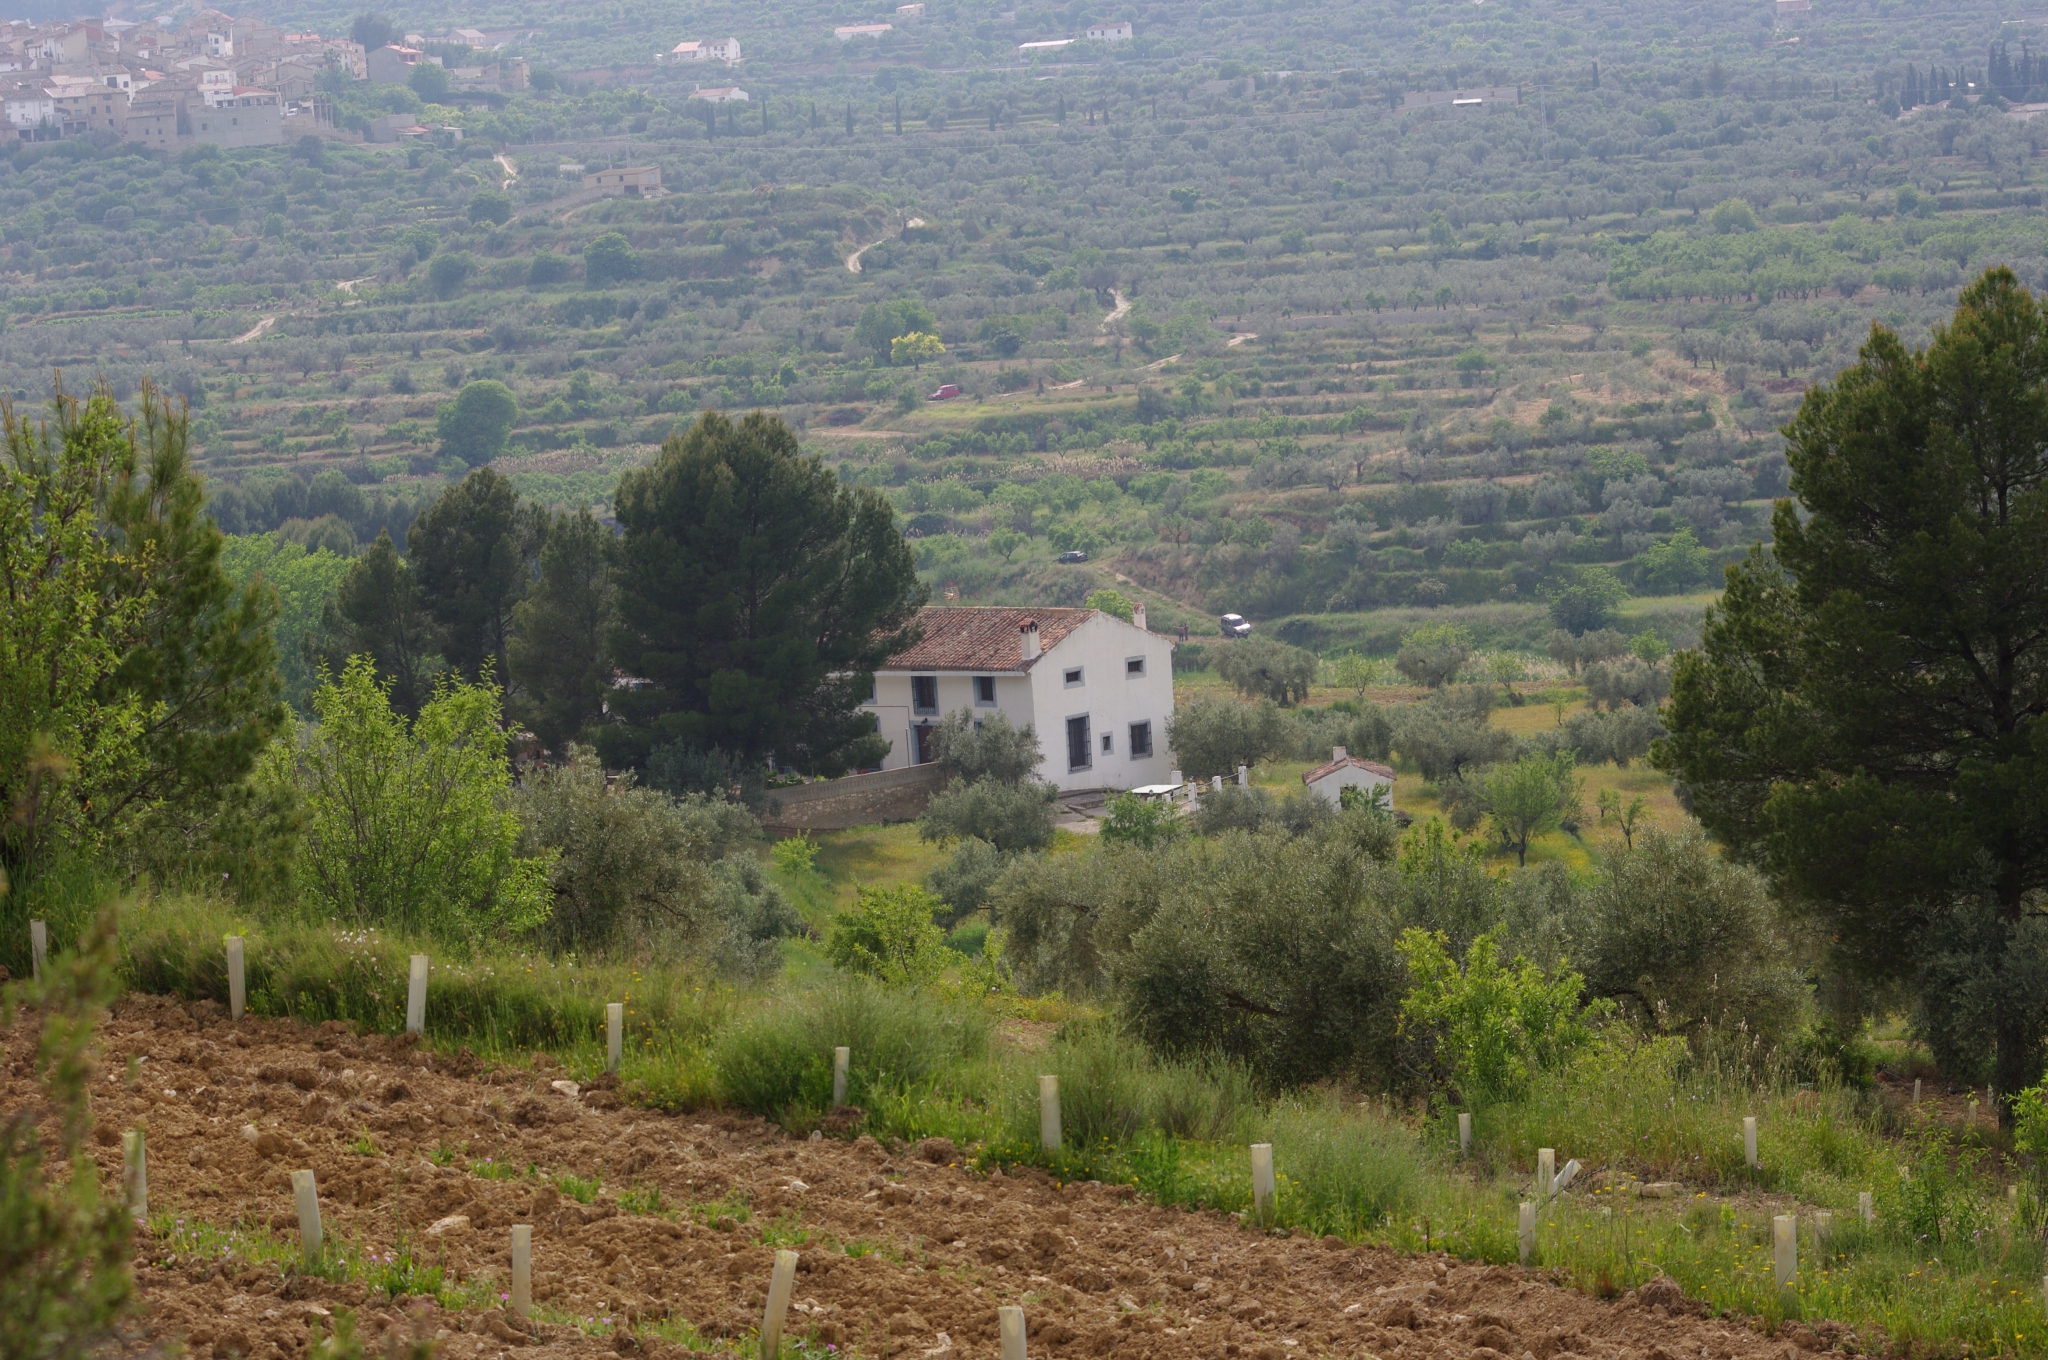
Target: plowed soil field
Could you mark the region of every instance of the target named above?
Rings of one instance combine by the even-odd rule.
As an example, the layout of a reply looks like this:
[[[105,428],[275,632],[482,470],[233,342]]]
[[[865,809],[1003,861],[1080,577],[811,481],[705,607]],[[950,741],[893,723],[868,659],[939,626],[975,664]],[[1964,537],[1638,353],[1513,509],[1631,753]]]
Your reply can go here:
[[[1032,1357],[1452,1360],[1784,1360],[1829,1349],[1829,1340],[1795,1324],[1768,1338],[1742,1320],[1712,1318],[1663,1279],[1612,1302],[1559,1287],[1540,1272],[1257,1234],[1227,1216],[1156,1208],[1118,1187],[1055,1184],[1041,1174],[977,1174],[943,1141],[889,1150],[868,1139],[796,1139],[761,1121],[719,1114],[667,1116],[620,1104],[612,1089],[568,1084],[546,1063],[492,1071],[399,1041],[272,1021],[227,1022],[216,1007],[138,998],[122,1003],[103,1032],[104,1066],[95,1081],[96,1151],[112,1185],[120,1183],[120,1130],[146,1122],[150,1206],[164,1230],[138,1239],[136,1261],[144,1302],[124,1350],[269,1360],[299,1356],[338,1310],[351,1310],[372,1352],[430,1339],[441,1357],[568,1354],[676,1357],[744,1337],[760,1324],[775,1245],[801,1252],[788,1337],[811,1354],[994,1360],[999,1303],[1025,1304]],[[317,1278],[284,1267],[297,1231],[289,1172],[316,1172],[327,1237],[354,1268]],[[406,1250],[468,1288],[463,1308],[389,1296],[371,1280]],[[512,1223],[533,1224],[536,1322],[522,1328],[501,1308]],[[31,1102],[32,1013],[22,1013],[6,1039],[0,1104]],[[234,1225],[258,1230],[229,1256],[205,1232]]]

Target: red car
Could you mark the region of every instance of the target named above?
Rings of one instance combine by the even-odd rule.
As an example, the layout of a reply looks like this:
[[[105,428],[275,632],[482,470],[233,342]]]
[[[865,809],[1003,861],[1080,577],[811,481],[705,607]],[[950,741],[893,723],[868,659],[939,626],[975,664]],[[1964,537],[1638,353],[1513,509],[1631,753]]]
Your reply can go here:
[[[961,393],[959,386],[953,383],[942,384],[927,400],[940,401],[959,397]]]

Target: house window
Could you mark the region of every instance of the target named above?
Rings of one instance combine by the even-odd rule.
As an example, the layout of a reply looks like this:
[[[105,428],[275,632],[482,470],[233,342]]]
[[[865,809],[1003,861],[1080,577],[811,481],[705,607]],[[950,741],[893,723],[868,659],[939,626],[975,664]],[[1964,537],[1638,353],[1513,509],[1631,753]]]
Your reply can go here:
[[[1084,685],[1084,672],[1082,668],[1074,668],[1064,671],[1064,685],[1069,688],[1078,687]]]
[[[1066,719],[1069,772],[1092,768],[1090,720],[1087,714]]]
[[[1149,720],[1129,724],[1128,745],[1128,756],[1133,759],[1147,758],[1153,754],[1151,727]]]
[[[937,676],[912,676],[911,681],[913,711],[920,713],[934,713],[938,711]]]
[[[980,706],[993,706],[996,702],[996,684],[994,676],[975,676],[974,682],[975,703]]]
[[[877,684],[874,675],[868,675],[863,683],[857,678],[855,683],[858,703],[865,705],[871,705],[876,702],[877,690]]]
[[[1146,662],[1144,657],[1135,657],[1126,659],[1126,672],[1127,678],[1136,678],[1143,677],[1146,672]]]
[[[1101,750],[1103,754],[1108,755],[1113,754],[1113,734],[1105,732],[1101,737]]]

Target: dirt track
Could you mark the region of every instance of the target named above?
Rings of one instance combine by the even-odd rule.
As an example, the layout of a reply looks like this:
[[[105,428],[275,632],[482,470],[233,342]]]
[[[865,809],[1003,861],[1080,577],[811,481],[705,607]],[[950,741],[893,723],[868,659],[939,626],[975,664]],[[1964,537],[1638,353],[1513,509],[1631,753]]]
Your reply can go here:
[[[726,1116],[664,1116],[621,1106],[609,1089],[555,1090],[549,1070],[488,1072],[396,1042],[267,1021],[228,1025],[216,1007],[140,999],[123,1004],[104,1033],[106,1061],[96,1084],[96,1153],[118,1185],[119,1131],[147,1117],[151,1209],[213,1224],[268,1223],[295,1241],[289,1171],[316,1170],[328,1237],[368,1253],[391,1252],[403,1231],[456,1278],[507,1277],[509,1224],[534,1224],[534,1295],[546,1321],[524,1336],[499,1311],[454,1313],[417,1301],[393,1303],[364,1285],[285,1276],[275,1267],[175,1259],[164,1240],[137,1243],[144,1307],[129,1351],[157,1351],[181,1339],[198,1358],[302,1356],[313,1324],[339,1306],[356,1310],[368,1338],[438,1337],[440,1356],[684,1354],[674,1343],[621,1334],[601,1321],[685,1319],[707,1338],[739,1337],[759,1324],[773,1253],[760,1236],[805,1234],[789,1326],[792,1339],[873,1355],[958,1360],[995,1356],[997,1304],[1026,1304],[1033,1357],[1244,1357],[1372,1356],[1380,1360],[1787,1360],[1827,1344],[1796,1324],[1769,1340],[1742,1322],[1709,1318],[1662,1280],[1611,1304],[1554,1286],[1538,1273],[1251,1233],[1226,1216],[1158,1209],[1108,1186],[1056,1186],[1039,1174],[976,1176],[941,1142],[891,1154],[870,1139],[797,1141],[761,1122]],[[467,1169],[486,1160],[603,1180],[594,1204],[567,1199],[539,1176],[487,1180]],[[32,1100],[30,1015],[6,1039],[0,1105]],[[622,1213],[618,1195],[657,1187],[668,1215]],[[428,1160],[438,1149],[460,1152],[447,1168]],[[123,1079],[129,1058],[145,1059],[132,1086]],[[752,1211],[744,1224],[725,1211],[743,1201]],[[377,1155],[351,1148],[367,1131]]]

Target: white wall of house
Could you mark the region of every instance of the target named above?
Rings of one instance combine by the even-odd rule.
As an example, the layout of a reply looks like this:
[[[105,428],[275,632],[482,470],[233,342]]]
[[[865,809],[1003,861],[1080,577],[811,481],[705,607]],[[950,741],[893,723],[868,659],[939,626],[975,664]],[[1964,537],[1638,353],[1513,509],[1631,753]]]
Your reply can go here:
[[[881,768],[896,769],[918,762],[917,726],[936,725],[941,717],[960,708],[1003,713],[1013,725],[1034,724],[1044,756],[1037,775],[1062,789],[1127,788],[1168,780],[1172,764],[1164,730],[1173,710],[1171,640],[1100,613],[1074,629],[1025,670],[982,676],[958,671],[879,671],[873,701],[865,707],[877,716],[880,734],[892,744]],[[1070,761],[1069,720],[1085,721],[1087,761],[1077,766]],[[936,703],[924,708],[914,704],[917,677],[930,677]],[[1151,753],[1132,752],[1132,725],[1145,724]],[[993,702],[984,699],[977,678],[993,680]]]
[[[1391,801],[1394,780],[1354,765],[1343,766],[1308,785],[1309,791],[1333,805],[1341,804],[1341,791],[1348,786],[1358,788],[1369,794],[1374,787],[1385,787]]]

